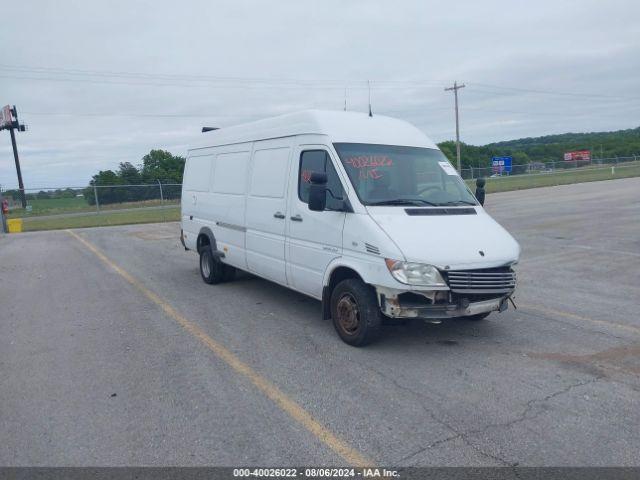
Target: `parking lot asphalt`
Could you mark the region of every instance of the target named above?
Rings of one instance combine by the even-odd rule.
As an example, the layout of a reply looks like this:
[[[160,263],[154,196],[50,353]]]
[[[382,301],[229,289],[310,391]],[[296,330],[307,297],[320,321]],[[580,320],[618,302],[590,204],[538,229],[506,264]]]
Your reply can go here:
[[[515,310],[493,315],[483,322],[450,321],[437,325],[416,322],[386,328],[381,341],[360,350],[341,343],[330,322],[321,319],[319,302],[248,274],[226,284],[211,286],[201,282],[196,255],[180,248],[178,223],[74,230],[80,239],[65,231],[0,235],[0,466],[225,465],[343,465],[361,459],[388,466],[593,465],[640,465],[640,210],[640,179],[634,178],[488,195],[486,209],[517,238],[523,248]]]

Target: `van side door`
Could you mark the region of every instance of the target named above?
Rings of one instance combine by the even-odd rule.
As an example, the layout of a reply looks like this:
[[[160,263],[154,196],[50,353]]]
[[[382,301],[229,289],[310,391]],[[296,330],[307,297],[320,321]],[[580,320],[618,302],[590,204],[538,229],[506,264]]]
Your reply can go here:
[[[201,228],[208,225],[198,202],[198,197],[202,197],[207,195],[210,187],[209,182],[213,160],[216,156],[209,152],[205,154],[194,155],[190,153],[186,161],[183,178],[181,201],[181,220],[185,244],[189,249],[195,249],[197,238]]]
[[[289,189],[289,209],[287,215],[288,230],[287,239],[287,263],[289,283],[293,288],[317,298],[322,297],[323,278],[327,267],[332,260],[342,255],[342,234],[346,215],[342,198],[346,198],[342,181],[334,166],[328,147],[321,145],[304,145],[297,148],[292,167],[292,182]],[[327,209],[321,212],[308,210],[309,180],[311,172],[325,172],[328,178]]]
[[[246,250],[247,268],[251,272],[281,284],[287,285],[287,276],[285,260],[285,237],[287,201],[287,191],[290,177],[291,149],[292,138],[256,141],[253,151],[246,208]]]
[[[236,145],[217,148],[211,171],[210,188],[209,193],[198,195],[197,200],[198,209],[206,221],[205,225],[210,227],[215,237],[218,249],[225,254],[224,262],[242,269],[246,268],[245,239],[245,218],[247,187],[247,183],[251,154],[251,143],[245,143]]]

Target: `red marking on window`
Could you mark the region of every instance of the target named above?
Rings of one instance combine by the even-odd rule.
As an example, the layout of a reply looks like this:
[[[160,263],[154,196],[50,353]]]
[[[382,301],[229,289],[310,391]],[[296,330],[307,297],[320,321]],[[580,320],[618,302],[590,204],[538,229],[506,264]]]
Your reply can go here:
[[[359,156],[356,156],[346,159],[346,163],[350,165],[355,168],[360,169],[370,167],[377,168],[375,167],[389,166],[393,166],[393,160],[386,156],[382,155],[371,155],[369,156],[363,155]]]
[[[372,179],[376,180],[382,177],[383,175],[375,169],[371,169],[373,170],[369,170],[369,174]]]
[[[378,169],[372,168],[374,169],[367,170],[363,169],[359,170],[359,178],[364,180],[369,179],[377,180],[378,179],[382,178],[384,175],[377,170]]]
[[[304,182],[306,183],[310,183],[310,179],[312,171],[308,170],[303,170],[301,173],[301,177]]]

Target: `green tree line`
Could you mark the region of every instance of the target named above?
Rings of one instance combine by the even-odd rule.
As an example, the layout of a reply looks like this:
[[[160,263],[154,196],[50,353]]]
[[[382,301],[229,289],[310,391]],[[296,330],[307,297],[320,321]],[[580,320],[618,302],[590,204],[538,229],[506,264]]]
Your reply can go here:
[[[561,168],[574,165],[564,163],[564,153],[577,150],[590,150],[592,154],[592,160],[596,161],[601,158],[632,157],[636,155],[640,160],[640,127],[637,128],[610,132],[570,133],[537,137],[531,137],[477,146],[461,143],[461,160],[463,168],[476,167],[490,167],[492,156],[513,156],[513,165],[524,165],[532,162],[549,164],[553,163],[556,168]],[[453,163],[456,159],[456,149],[454,141],[446,141],[437,145]]]
[[[24,197],[28,200],[43,199],[52,199],[73,198],[83,193],[83,189],[64,188],[66,189],[46,190],[41,190],[36,193],[26,193]],[[11,189],[4,192],[4,195],[10,196],[15,199],[19,199],[21,195],[19,189]]]
[[[117,170],[104,170],[93,176],[87,188],[83,191],[85,198],[90,205],[96,204],[94,186],[101,187],[109,186],[111,188],[97,188],[99,204],[104,204],[139,201],[159,198],[159,182],[166,184],[163,188],[163,195],[164,199],[180,198],[181,188],[174,185],[182,183],[185,158],[180,156],[174,156],[170,152],[162,150],[152,150],[142,158],[142,163],[138,168],[129,162],[121,162]],[[136,187],[124,187],[124,185],[136,185]]]

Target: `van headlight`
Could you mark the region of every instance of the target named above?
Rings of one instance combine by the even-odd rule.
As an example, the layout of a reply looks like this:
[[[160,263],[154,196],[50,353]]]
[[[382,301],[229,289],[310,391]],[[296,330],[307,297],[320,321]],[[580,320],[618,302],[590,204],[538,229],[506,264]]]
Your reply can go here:
[[[431,265],[388,259],[384,260],[391,274],[395,279],[404,284],[426,286],[443,287],[447,286],[445,282],[437,268]]]

